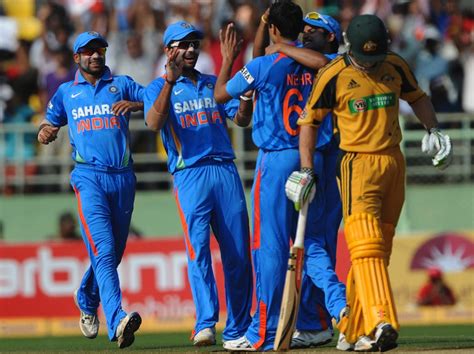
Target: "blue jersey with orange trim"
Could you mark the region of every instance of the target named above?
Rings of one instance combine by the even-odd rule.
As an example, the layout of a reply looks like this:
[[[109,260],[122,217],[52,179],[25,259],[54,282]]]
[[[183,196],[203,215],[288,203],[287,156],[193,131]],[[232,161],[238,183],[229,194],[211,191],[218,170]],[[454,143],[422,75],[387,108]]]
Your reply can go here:
[[[95,86],[86,81],[78,69],[76,73],[75,80],[64,83],[60,86],[48,104],[46,115],[46,120],[55,126],[59,127],[67,124],[69,128],[69,137],[73,149],[72,156],[74,161],[102,167],[119,169],[129,167],[132,162],[129,146],[129,114],[117,116],[112,113],[112,105],[121,100],[125,100],[139,102],[143,101],[144,88],[127,76],[112,76],[110,70],[106,67],[104,74],[97,82]]]
[[[321,151],[324,150],[333,138],[334,134],[334,128],[333,124],[332,113],[328,113],[324,119],[319,127],[318,132],[318,136],[316,146],[317,150]],[[337,52],[332,54],[324,54],[330,61],[339,55]]]
[[[296,122],[303,108],[312,87],[314,74],[312,70],[303,66],[292,59],[282,54],[277,53],[255,58],[240,70],[226,85],[226,90],[232,97],[236,98],[250,89],[256,90],[255,97],[256,104],[254,108],[252,137],[256,146],[264,150],[276,151],[291,148],[298,148],[298,142],[299,128]]]
[[[239,100],[232,100],[225,105],[216,103],[214,96],[214,91],[216,76],[198,73],[198,78],[196,86],[188,77],[181,76],[173,87],[170,99],[169,116],[161,132],[163,143],[168,155],[168,168],[171,173],[193,165],[199,161],[209,158],[220,160],[233,160],[235,157],[227,130],[226,118],[233,119],[239,106]],[[165,78],[157,78],[150,83],[145,90],[144,103],[145,117],[163,88],[165,82]]]

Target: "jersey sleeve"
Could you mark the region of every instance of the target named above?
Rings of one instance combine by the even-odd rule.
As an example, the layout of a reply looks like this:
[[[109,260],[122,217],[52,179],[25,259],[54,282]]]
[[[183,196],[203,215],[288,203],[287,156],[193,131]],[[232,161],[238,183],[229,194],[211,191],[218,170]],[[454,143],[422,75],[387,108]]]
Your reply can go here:
[[[61,85],[48,103],[46,112],[45,119],[53,125],[57,127],[67,125],[67,115],[65,110],[63,101],[64,93],[64,87],[65,86]]]
[[[239,71],[235,74],[233,78],[228,81],[226,85],[226,90],[229,95],[235,98],[237,98],[244,93],[248,91],[253,89],[258,88],[259,80],[261,76],[261,68],[262,58],[266,57],[258,57],[251,61]]]
[[[164,85],[164,79],[160,78],[153,80],[144,90],[143,100],[144,104],[144,116],[146,120],[146,117],[148,112],[151,108],[156,99],[159,95]]]
[[[231,100],[224,104],[224,110],[226,114],[226,117],[231,120],[234,120],[236,114],[238,110],[238,108],[240,104],[240,100],[238,99],[231,99]]]
[[[337,76],[333,76],[321,70],[319,74],[315,79],[312,90],[305,107],[297,122],[298,125],[308,125],[319,126],[327,114],[331,112],[336,103],[335,89],[336,89]]]
[[[418,83],[415,77],[406,61],[401,57],[393,53],[391,53],[388,58],[390,62],[394,65],[395,70],[400,74],[402,82],[401,87],[400,98],[410,103],[414,103],[422,97],[426,95],[424,91],[418,86]]]
[[[141,85],[128,76],[126,76],[128,83],[128,93],[130,101],[137,102],[143,102],[144,100],[144,96],[145,88]]]

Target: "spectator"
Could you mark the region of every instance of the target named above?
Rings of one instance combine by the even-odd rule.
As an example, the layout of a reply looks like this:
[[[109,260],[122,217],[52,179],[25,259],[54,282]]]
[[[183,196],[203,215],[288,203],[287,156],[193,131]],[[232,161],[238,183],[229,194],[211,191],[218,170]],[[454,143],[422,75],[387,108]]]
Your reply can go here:
[[[444,281],[442,271],[438,268],[432,268],[428,270],[428,280],[420,289],[417,298],[417,304],[420,306],[433,306],[454,305],[456,302],[456,300],[452,290],[450,288]]]
[[[75,216],[70,212],[68,211],[63,213],[59,216],[58,223],[58,233],[49,237],[49,239],[70,241],[73,240],[82,240],[82,238],[77,231],[77,224]]]

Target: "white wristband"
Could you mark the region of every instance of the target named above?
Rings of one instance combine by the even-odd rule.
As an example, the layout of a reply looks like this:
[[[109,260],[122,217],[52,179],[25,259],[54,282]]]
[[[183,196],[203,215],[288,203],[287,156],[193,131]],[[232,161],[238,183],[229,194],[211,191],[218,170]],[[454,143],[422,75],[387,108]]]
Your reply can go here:
[[[248,97],[243,95],[240,95],[240,99],[244,101],[251,101],[252,99],[252,97]]]

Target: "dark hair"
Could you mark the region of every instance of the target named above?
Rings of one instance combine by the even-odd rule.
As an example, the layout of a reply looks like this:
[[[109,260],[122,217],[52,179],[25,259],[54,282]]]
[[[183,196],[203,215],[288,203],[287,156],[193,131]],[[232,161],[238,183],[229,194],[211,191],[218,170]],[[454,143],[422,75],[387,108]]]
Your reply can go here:
[[[282,0],[272,4],[270,8],[268,19],[268,23],[276,26],[280,32],[282,36],[291,40],[296,40],[302,31],[304,26],[303,19],[303,13],[301,7],[289,0]]]

